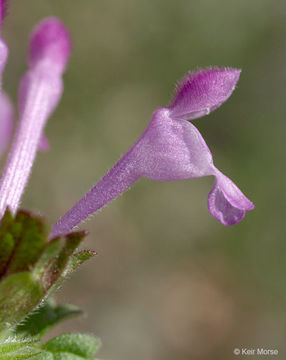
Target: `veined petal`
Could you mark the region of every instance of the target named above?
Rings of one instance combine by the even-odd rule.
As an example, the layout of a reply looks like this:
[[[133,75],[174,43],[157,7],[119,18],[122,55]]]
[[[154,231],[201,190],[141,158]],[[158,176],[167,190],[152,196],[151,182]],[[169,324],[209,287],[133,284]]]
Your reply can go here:
[[[189,120],[198,118],[208,114],[224,103],[231,95],[236,85],[240,75],[241,70],[229,68],[209,68],[211,69],[200,70],[196,72],[191,72],[185,76],[177,86],[173,100],[169,108],[171,117]]]
[[[57,105],[60,99],[63,90],[62,75],[69,56],[69,51],[66,52],[68,39],[64,25],[57,19],[52,18],[42,21],[33,33],[31,40],[29,62],[30,68],[22,78],[19,90],[19,110],[20,120],[0,183],[0,216],[4,214],[8,205],[12,212],[15,212],[17,208],[30,174],[46,121]],[[54,36],[49,37],[47,31]],[[54,34],[58,35],[56,38]]]
[[[13,107],[11,102],[9,98],[5,93],[1,92],[0,93],[0,158],[4,152],[7,148],[9,144],[11,138],[13,127]]]
[[[216,178],[214,185],[208,196],[208,207],[211,214],[218,220],[223,224],[227,226],[236,224],[243,219],[247,210],[254,210],[254,205],[229,178],[223,174],[218,170],[216,168],[214,174]]]

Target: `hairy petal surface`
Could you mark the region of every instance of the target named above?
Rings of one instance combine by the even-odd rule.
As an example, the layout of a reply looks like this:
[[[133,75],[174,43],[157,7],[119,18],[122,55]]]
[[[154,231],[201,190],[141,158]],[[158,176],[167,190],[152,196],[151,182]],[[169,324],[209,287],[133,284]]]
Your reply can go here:
[[[154,180],[164,181],[184,179],[210,175],[213,161],[210,151],[201,135],[194,125],[184,120],[170,118],[170,111],[166,108],[159,108],[153,115],[151,122],[146,130],[134,147],[133,155],[137,160],[137,165],[140,175]]]
[[[190,120],[198,118],[208,114],[224,103],[231,95],[238,81],[241,70],[229,68],[209,68],[211,69],[199,70],[196,72],[191,72],[185,76],[177,86],[173,100],[169,107],[170,111],[170,117]]]
[[[175,180],[214,175],[216,179],[215,185],[209,196],[209,210],[214,217],[225,225],[235,224],[243,218],[245,211],[253,209],[253,205],[241,192],[232,181],[215,168],[210,150],[198,130],[186,120],[197,118],[213,110],[222,104],[231,94],[239,78],[240,70],[226,68],[222,69],[213,68],[189,74],[177,88],[175,98],[169,107],[156,109],[146,130],[129,150],[99,182],[55,224],[52,230],[51,237],[63,235],[69,232],[88,217],[126,190],[136,181],[142,177],[146,177],[154,180],[163,181]]]
[[[140,178],[136,164],[137,162],[132,153],[133,147],[107,172],[107,174],[90,190],[53,226],[50,236],[51,239],[58,236],[61,234],[66,234],[95,212],[117,197],[119,195],[125,191]]]
[[[174,120],[169,117],[169,110],[165,108],[160,108],[155,112],[149,125],[143,134],[129,150],[101,180],[70,210],[55,224],[52,230],[51,237],[53,237],[68,233],[72,229],[109,202],[128,189],[134,182],[143,177],[161,181],[183,179],[203,176],[212,174],[212,156],[207,146],[199,132],[192,124],[182,120]]]
[[[159,108],[153,115],[152,119],[146,130],[132,147],[98,183],[55,224],[52,230],[51,237],[62,235],[69,232],[92,214],[125,191],[140,178],[145,177],[159,181],[177,180],[212,175],[216,176],[220,191],[226,198],[226,202],[241,209],[242,199],[246,202],[243,206],[243,211],[250,209],[249,201],[234,184],[214,167],[211,153],[200,133],[193,125],[186,121],[178,119],[170,119],[168,108]],[[227,206],[222,210],[227,220],[222,216],[217,215],[216,207],[212,205],[209,210],[213,216],[224,224],[232,221],[232,208]],[[240,213],[234,217],[236,222],[243,218]],[[214,194],[208,202],[211,203]]]
[[[27,73],[22,78],[19,90],[19,108],[20,120],[8,158],[0,184],[0,215],[2,217],[8,205],[13,213],[16,211],[21,197],[29,177],[46,121],[53,111],[59,102],[63,90],[62,79],[62,74],[65,68],[69,55],[68,51],[63,52],[62,49],[68,49],[69,38],[64,26],[58,19],[50,18],[41,22],[36,28],[31,37],[29,60],[30,67]],[[58,34],[58,37],[52,37],[53,41],[47,41],[48,36],[47,31]],[[54,54],[57,50],[60,54]]]
[[[5,93],[1,92],[0,95],[0,157],[1,157],[3,153],[4,153],[8,146],[11,138],[13,127],[13,107],[11,102],[9,98]]]

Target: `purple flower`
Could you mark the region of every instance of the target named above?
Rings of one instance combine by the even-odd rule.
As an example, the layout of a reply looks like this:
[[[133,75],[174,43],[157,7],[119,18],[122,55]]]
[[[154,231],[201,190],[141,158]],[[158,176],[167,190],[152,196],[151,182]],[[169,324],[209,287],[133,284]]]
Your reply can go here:
[[[13,127],[13,108],[10,100],[6,94],[2,92],[0,94],[0,110],[1,108],[0,115],[0,158],[7,148],[9,144],[12,133]]]
[[[43,129],[48,118],[54,110],[60,99],[63,91],[62,74],[64,72],[70,53],[70,37],[64,25],[57,18],[49,18],[42,21],[35,29],[32,34],[30,41],[30,48],[28,61],[29,69],[23,77],[20,83],[19,94],[19,112],[20,120],[0,183],[0,215],[3,215],[8,206],[14,213],[17,209],[29,176],[36,154],[38,148],[43,140]]]
[[[5,67],[8,55],[8,48],[6,44],[2,38],[2,30],[3,22],[7,12],[7,0],[0,0],[0,83],[1,85],[0,86],[2,87],[2,75],[4,68]]]
[[[0,157],[6,149],[9,143],[10,138],[12,133],[13,123],[13,109],[12,104],[9,98],[2,90],[2,75],[7,61],[8,55],[8,48],[6,44],[2,38],[1,33],[4,18],[6,15],[6,1],[0,0],[0,110],[1,108],[0,117]]]
[[[224,175],[214,166],[211,153],[200,133],[188,120],[194,119],[210,113],[228,99],[234,89],[240,74],[240,70],[226,68],[222,69],[215,68],[189,73],[177,87],[174,98],[170,106],[156,110],[146,130],[129,150],[101,180],[70,210],[54,225],[52,232],[53,237],[68,232],[89,216],[130,187],[134,182],[143,177],[161,181],[177,180],[211,175],[215,175],[215,184],[209,195],[208,206],[211,214],[224,225],[232,225],[237,223],[245,216],[246,210],[250,210],[255,207],[243,194],[233,182]]]
[[[146,130],[129,150],[87,194],[55,224],[52,230],[51,237],[68,233],[85,219],[123,192],[139,179],[144,177],[160,181],[176,180],[213,175],[215,179],[214,186],[209,195],[208,202],[209,212],[224,225],[232,225],[240,221],[245,215],[246,211],[254,208],[253,204],[246,198],[236,185],[214,166],[211,153],[200,133],[189,121],[210,113],[228,99],[234,89],[240,74],[240,70],[225,68],[211,68],[187,75],[177,87],[172,103],[167,107],[157,108]],[[19,91],[19,112],[20,120],[0,183],[0,217],[8,206],[14,213],[17,209],[30,174],[37,150],[49,147],[48,141],[43,134],[45,123],[59,102],[63,90],[62,75],[67,65],[71,47],[69,34],[63,24],[57,18],[49,18],[42,21],[33,31],[30,41],[28,64],[29,68],[21,81]],[[7,58],[0,51],[0,76]],[[9,102],[1,92],[0,104],[2,111]],[[3,10],[4,2],[0,0],[0,18],[3,19]],[[7,139],[9,130],[3,130],[3,137]],[[0,47],[6,47],[0,36]],[[6,119],[11,118],[11,112],[7,111]]]

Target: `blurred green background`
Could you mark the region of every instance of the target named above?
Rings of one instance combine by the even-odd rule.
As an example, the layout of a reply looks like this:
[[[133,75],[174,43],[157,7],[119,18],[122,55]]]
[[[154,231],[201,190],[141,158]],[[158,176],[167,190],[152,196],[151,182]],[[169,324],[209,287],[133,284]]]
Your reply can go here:
[[[100,337],[104,345],[98,357],[117,360],[166,360],[177,359],[228,360],[234,358],[234,347],[261,347],[279,350],[279,359],[285,359],[286,302],[285,259],[286,250],[285,233],[285,149],[286,13],[285,0],[175,0],[90,0],[78,1],[56,0],[13,0],[5,25],[4,36],[10,46],[10,56],[4,79],[4,87],[15,101],[19,79],[26,68],[26,53],[29,31],[41,18],[52,15],[60,17],[70,30],[73,41],[73,52],[68,70],[65,75],[65,92],[59,107],[49,122],[46,130],[51,143],[51,152],[39,154],[22,206],[43,214],[53,223],[81,197],[129,147],[146,127],[154,109],[167,104],[176,81],[189,70],[211,65],[239,67],[243,69],[238,87],[227,103],[210,115],[195,122],[213,153],[217,167],[230,176],[256,205],[255,211],[249,212],[240,224],[226,228],[209,215],[206,204],[207,195],[213,183],[213,178],[161,183],[143,179],[128,192],[100,212],[82,227],[91,232],[84,246],[97,250],[98,256],[80,269],[58,292],[57,299],[77,304],[86,311],[86,318],[67,322],[56,332],[77,330],[91,332]]]

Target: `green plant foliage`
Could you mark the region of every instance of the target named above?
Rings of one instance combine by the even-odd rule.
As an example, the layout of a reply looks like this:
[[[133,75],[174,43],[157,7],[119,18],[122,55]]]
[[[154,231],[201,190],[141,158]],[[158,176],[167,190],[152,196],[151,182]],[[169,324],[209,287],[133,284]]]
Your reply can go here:
[[[55,360],[55,358],[53,354],[51,353],[43,352],[45,353],[41,352],[40,354],[33,356],[32,356],[28,359],[35,360]],[[72,360],[71,357],[70,359]]]
[[[73,254],[71,257],[69,262],[65,270],[65,275],[70,273],[77,269],[81,264],[88,260],[92,257],[96,255],[96,252],[95,252],[91,250],[84,250]]]
[[[41,337],[47,333],[51,328],[60,322],[69,318],[81,315],[82,311],[74,305],[66,304],[57,305],[52,301],[47,301],[44,305],[40,307],[25,319],[22,323],[18,325],[16,329],[16,333],[25,337]]]
[[[35,216],[31,216],[31,214],[25,211],[18,211],[10,228],[10,233],[13,237],[15,242],[14,250],[8,264],[7,271],[8,273],[12,273],[21,271],[30,270],[36,262],[44,249],[47,236],[48,235],[46,226],[43,220],[39,217]]]
[[[45,244],[45,240],[47,237],[47,232],[43,220],[36,216],[32,216],[28,212],[20,210],[13,219],[11,213],[7,210],[3,219],[3,224],[1,224],[0,239],[0,245],[1,253],[3,254],[0,260],[0,267],[1,271],[0,276],[2,277],[10,273],[29,270],[35,263],[38,259],[44,248]]]
[[[14,217],[7,209],[0,226],[0,331],[15,325],[24,332],[34,336],[45,332],[62,318],[67,317],[80,311],[66,306],[53,307],[50,303],[31,315],[36,324],[33,330],[28,320],[25,322],[26,326],[17,324],[40,305],[59,286],[63,279],[82,263],[92,257],[95,253],[89,250],[77,252],[76,249],[85,237],[86,232],[75,232],[59,238],[49,239],[48,229],[43,219],[28,212],[20,210]]]
[[[34,340],[30,340],[19,338],[15,336],[10,335],[5,338],[2,338],[0,344],[0,359],[2,360],[11,359],[15,360],[22,359],[27,359],[34,355],[41,354],[41,349],[37,345]]]
[[[0,330],[1,330],[20,321],[41,302],[42,299],[45,294],[39,281],[35,281],[32,274],[27,271],[18,273],[5,277],[0,283]]]
[[[80,359],[92,359],[95,354],[98,350],[100,346],[100,342],[92,336],[84,334],[63,334],[59,336],[50,340],[42,346],[42,348],[52,353],[56,354],[60,353],[62,355],[59,357],[55,357],[55,359],[68,359],[67,355],[72,355],[76,356]]]
[[[47,297],[56,289],[65,278],[81,264],[96,254],[92,251],[88,250],[77,252],[77,248],[85,237],[86,232],[75,232],[53,239],[48,238],[49,232],[42,218],[33,215],[25,211],[19,211],[14,217],[7,209],[0,226],[0,360],[22,360],[26,359],[41,360],[92,360],[100,345],[99,341],[90,335],[76,334],[64,334],[50,340],[44,344],[40,343],[41,338],[54,326],[61,321],[83,313],[77,307],[70,305],[58,305],[51,301],[47,301]]]
[[[0,360],[18,360],[22,359],[45,360],[92,360],[94,357],[100,346],[100,342],[95,337],[85,334],[63,334],[54,338],[53,338],[44,344],[34,341],[15,336],[9,336],[2,340],[0,344]]]
[[[86,234],[85,232],[75,232],[65,236],[63,246],[59,250],[56,256],[53,257],[44,268],[41,279],[43,286],[46,291],[50,289],[53,285],[57,285],[57,281],[61,279],[61,275],[64,275],[64,270],[68,268],[68,264],[74,252],[84,238]]]

